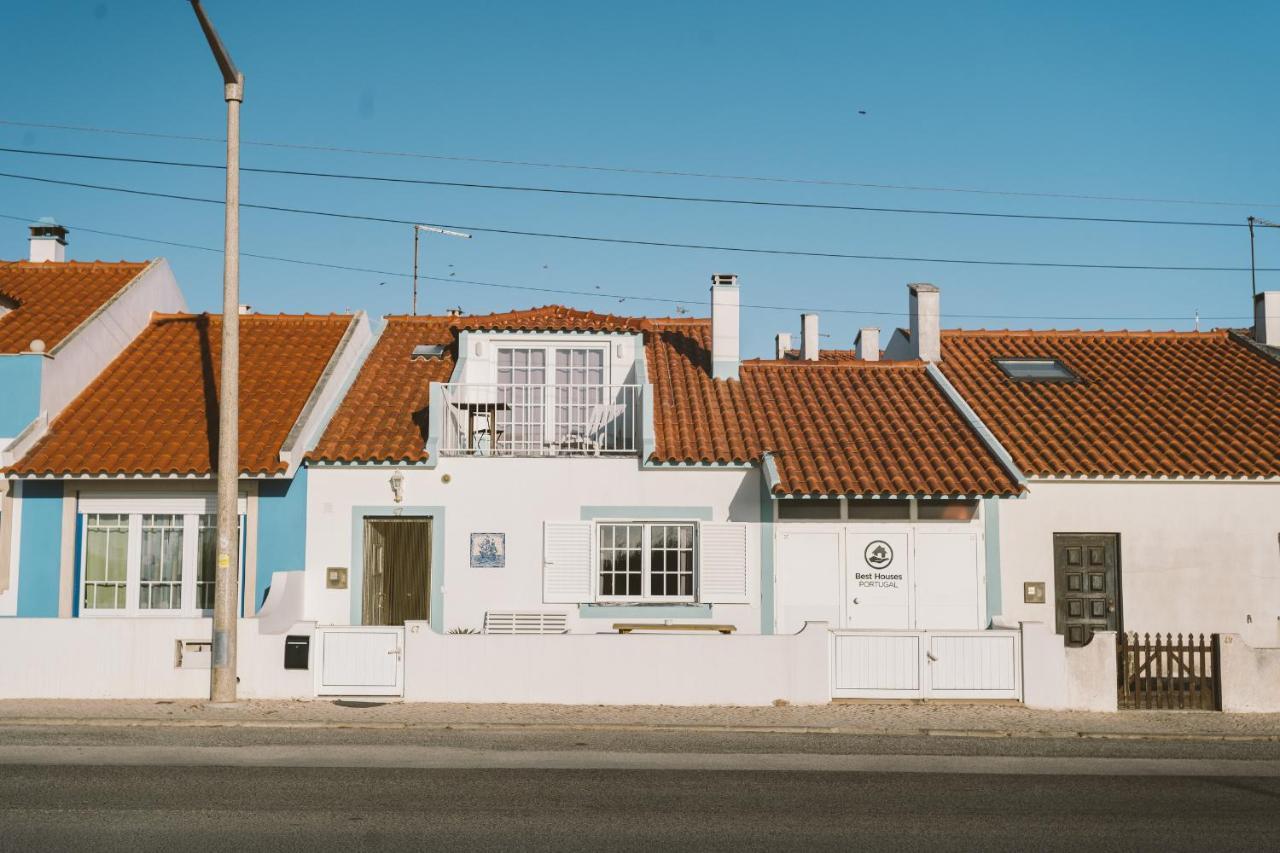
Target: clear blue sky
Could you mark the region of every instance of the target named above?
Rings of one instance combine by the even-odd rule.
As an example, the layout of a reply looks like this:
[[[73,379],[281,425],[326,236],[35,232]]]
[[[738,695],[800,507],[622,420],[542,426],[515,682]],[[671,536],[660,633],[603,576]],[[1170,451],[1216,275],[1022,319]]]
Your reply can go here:
[[[1016,191],[1246,202],[1251,206],[1100,201],[662,177],[245,147],[243,164],[483,182],[865,205],[1243,222],[1249,213],[1280,220],[1280,130],[1273,85],[1280,7],[1269,3],[1085,3],[1030,10],[1028,3],[581,3],[263,2],[206,0],[206,6],[246,76],[243,139],[598,165]],[[471,241],[430,238],[427,273],[503,283],[705,301],[710,273],[738,272],[746,303],[818,308],[829,346],[848,346],[859,325],[900,325],[902,317],[832,311],[901,312],[910,280],[939,284],[947,326],[1189,328],[1196,309],[1213,325],[1248,322],[1249,273],[1085,271],[729,254],[479,234]],[[243,200],[457,224],[643,239],[885,255],[1135,264],[1248,266],[1248,243],[1243,229],[1200,229],[749,208],[355,183],[245,174]],[[210,136],[224,132],[220,80],[187,2],[180,0],[5,4],[2,119]],[[69,223],[180,242],[221,245],[221,208],[0,179],[0,215],[55,217]],[[411,249],[409,228],[245,210],[243,250],[408,273]],[[242,300],[266,311],[405,313],[409,305],[407,280],[244,259]],[[0,154],[0,171],[203,195],[221,195],[221,173]],[[221,163],[220,144],[0,126],[0,145]],[[218,308],[222,260],[218,255],[78,232],[71,236],[74,259],[168,256],[194,310]],[[426,311],[457,304],[470,312],[561,302],[620,313],[671,314],[674,305],[612,298],[558,296],[433,282],[426,285]],[[776,330],[799,331],[796,311],[745,310],[746,354],[765,354]],[[0,219],[0,258],[26,253],[23,223]],[[1260,265],[1280,267],[1280,231],[1259,235]],[[1280,287],[1280,273],[1268,273],[1259,286]],[[997,314],[1083,319],[1000,319]]]

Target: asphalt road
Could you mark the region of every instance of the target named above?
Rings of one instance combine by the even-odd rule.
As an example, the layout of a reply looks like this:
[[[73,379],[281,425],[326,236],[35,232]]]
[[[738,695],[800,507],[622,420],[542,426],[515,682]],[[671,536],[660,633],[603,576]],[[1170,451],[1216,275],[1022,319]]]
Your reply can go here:
[[[1275,849],[1280,838],[1280,764],[1272,744],[1094,744],[1050,739],[872,738],[772,735],[599,734],[434,733],[415,737],[383,732],[202,731],[109,729],[90,731],[0,728],[0,850],[583,850],[1072,849]]]

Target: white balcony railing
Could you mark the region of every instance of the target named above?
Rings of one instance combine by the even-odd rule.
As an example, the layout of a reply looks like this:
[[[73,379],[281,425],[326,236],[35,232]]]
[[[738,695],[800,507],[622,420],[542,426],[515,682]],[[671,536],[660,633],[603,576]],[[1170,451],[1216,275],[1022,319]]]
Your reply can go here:
[[[633,455],[640,451],[639,405],[640,385],[608,385],[548,384],[544,385],[447,383],[440,386],[443,413],[439,449],[441,455],[522,457],[535,456],[604,456]]]

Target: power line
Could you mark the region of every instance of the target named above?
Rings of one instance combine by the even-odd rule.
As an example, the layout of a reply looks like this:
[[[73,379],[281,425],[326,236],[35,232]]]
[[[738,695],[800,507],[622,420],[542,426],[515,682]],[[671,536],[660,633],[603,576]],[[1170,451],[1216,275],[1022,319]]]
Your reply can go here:
[[[685,306],[705,304],[705,300],[687,300],[675,298],[591,290],[579,290],[531,285],[492,282],[437,276],[421,276],[426,279],[444,283],[553,294],[652,302]],[[951,313],[947,316],[964,319],[1080,321],[1186,321],[1186,316],[1075,316],[971,314]],[[242,257],[335,270],[364,273],[390,277],[411,278],[410,273],[241,251]],[[739,307],[756,310],[799,312],[820,312],[855,315],[905,317],[907,312],[823,307],[790,306],[744,303]],[[65,224],[70,229],[99,235],[220,254],[222,248],[98,229],[81,225]],[[1201,320],[1237,321],[1249,318],[1241,316],[1200,316]],[[0,219],[28,222],[33,218],[0,213]]]
[[[830,179],[731,174],[682,170],[668,170],[490,158],[432,153],[399,151],[267,141],[241,141],[242,145],[268,148],[473,163],[477,164],[684,178],[691,178],[903,191],[960,193],[994,196],[1234,207],[1247,208],[1280,208],[1280,202],[1247,202],[1157,197],[999,190],[964,187],[858,182]],[[0,119],[0,125],[19,127],[197,142],[224,143],[223,138],[76,125],[28,122]]]
[[[913,208],[901,208],[768,200],[583,190],[569,188],[495,184],[284,169],[242,167],[242,172],[287,176],[419,185],[454,188],[654,201],[836,211],[971,217],[997,219],[1090,223],[1229,228],[1248,228],[1247,224],[1235,222],[1103,217]],[[15,154],[206,170],[223,171],[226,166],[217,164],[4,147],[0,147],[0,152]]]
[[[1110,264],[944,258],[858,254],[836,252],[736,246],[622,238],[523,230],[454,223],[433,222],[302,208],[241,202],[240,207],[245,208],[347,220],[400,225],[428,224],[463,231],[608,244],[762,255],[835,259],[1038,268],[1093,269],[1132,271],[1219,272],[1248,272],[1248,267],[1158,265],[1152,264]],[[49,184],[140,196],[218,205],[223,205],[223,199],[143,190],[0,172],[0,177]],[[1277,272],[1280,268],[1259,267],[1258,272]]]

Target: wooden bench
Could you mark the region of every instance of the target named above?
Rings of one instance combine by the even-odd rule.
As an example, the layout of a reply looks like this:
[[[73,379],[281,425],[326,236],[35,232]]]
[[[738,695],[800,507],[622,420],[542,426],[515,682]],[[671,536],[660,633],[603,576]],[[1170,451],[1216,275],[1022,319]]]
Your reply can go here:
[[[614,623],[613,628],[620,634],[626,634],[636,631],[713,631],[727,635],[736,631],[736,627],[732,625],[720,624],[665,624],[643,623]]]

